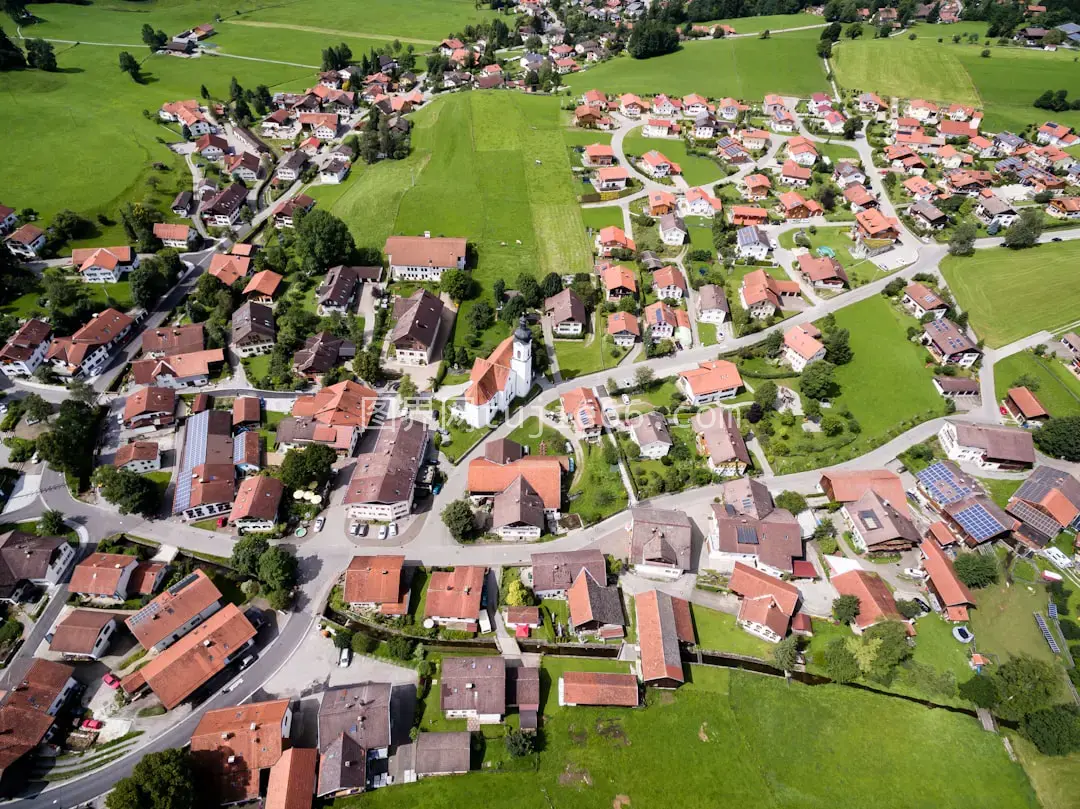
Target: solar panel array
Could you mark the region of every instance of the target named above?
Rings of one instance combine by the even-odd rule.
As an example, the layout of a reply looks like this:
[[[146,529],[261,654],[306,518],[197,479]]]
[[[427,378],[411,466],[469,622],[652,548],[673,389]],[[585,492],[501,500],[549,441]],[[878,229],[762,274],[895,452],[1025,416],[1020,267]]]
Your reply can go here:
[[[759,542],[757,531],[755,526],[741,525],[736,527],[737,535],[737,542],[740,544],[746,544],[757,545]]]
[[[190,417],[186,424],[185,443],[181,466],[176,479],[173,509],[174,514],[183,511],[190,505],[191,496],[192,474],[193,469],[205,461],[210,411],[207,410]]]
[[[1036,622],[1046,641],[1049,647],[1054,654],[1060,654],[1060,649],[1055,639],[1051,633],[1041,613],[1035,612],[1035,618]]]
[[[978,542],[987,540],[1003,532],[1007,529],[980,504],[976,503],[952,514],[953,519],[957,521],[969,536]]]
[[[929,493],[936,504],[943,506],[959,501],[969,496],[980,492],[971,480],[957,476],[949,466],[942,462],[937,462],[918,473],[917,477],[919,481]]]

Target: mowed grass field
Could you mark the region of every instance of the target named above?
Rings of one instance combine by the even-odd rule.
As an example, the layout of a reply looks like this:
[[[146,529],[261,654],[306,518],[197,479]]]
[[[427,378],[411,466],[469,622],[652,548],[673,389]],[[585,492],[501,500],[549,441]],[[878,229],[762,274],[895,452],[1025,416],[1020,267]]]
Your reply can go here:
[[[499,809],[593,809],[615,805],[639,809],[666,809],[671,806],[815,809],[942,807],[953,809],[1038,807],[1035,794],[1018,764],[1010,762],[997,735],[985,733],[972,719],[838,686],[809,687],[739,672],[692,666],[687,684],[673,693],[649,692],[645,709],[560,708],[555,699],[558,669],[541,675],[552,683],[544,690],[542,750],[537,772],[477,772],[389,788],[334,802],[335,809],[393,809],[417,806],[442,809],[470,804]],[[586,670],[587,661],[565,667]]]
[[[990,58],[980,57],[984,44],[951,43],[952,33],[985,30],[985,26],[943,27],[939,29],[923,26],[918,29],[918,38],[912,41],[903,36],[880,40],[867,38],[854,41],[845,40],[834,51],[832,62],[837,81],[846,89],[866,90],[908,98],[917,97],[982,106],[986,114],[982,128],[988,131],[1003,129],[1020,130],[1028,123],[1045,121],[1047,114],[1032,107],[1032,101],[1047,89],[1073,88],[1080,77],[1080,65],[1070,51],[1049,52],[1013,47],[990,46]],[[1080,125],[1080,111],[1068,111],[1052,116],[1062,124]],[[945,42],[937,43],[937,36],[944,36]]]
[[[998,361],[994,367],[994,375],[997,400],[1002,400],[1020,377],[1026,375],[1038,380],[1039,388],[1033,392],[1053,418],[1080,414],[1080,381],[1058,360],[1052,357],[1040,358],[1027,351],[1022,351]]]
[[[198,97],[201,84],[217,97],[226,96],[232,75],[247,87],[263,83],[275,88],[301,89],[311,81],[310,70],[241,60],[204,58],[187,60],[138,52],[148,82],[139,85],[118,70],[118,48],[58,45],[59,72],[23,71],[0,73],[0,95],[5,101],[3,129],[7,143],[19,143],[19,149],[10,149],[0,164],[0,185],[4,203],[15,208],[34,207],[47,222],[59,209],[70,208],[93,219],[100,212],[116,220],[119,206],[128,200],[142,200],[153,191],[146,184],[151,172],[157,175],[163,188],[172,185],[190,187],[190,175],[184,163],[161,142],[177,141],[179,135],[159,124],[155,113],[164,101]],[[122,231],[115,227],[103,229],[96,243],[115,243]],[[169,172],[152,172],[151,165],[157,161],[168,165]]]
[[[341,193],[336,188],[315,196],[349,225],[359,245],[381,248],[389,234],[419,235],[429,230],[433,235],[463,236],[477,248],[478,262],[472,273],[482,288],[481,298],[465,302],[459,313],[459,322],[478,299],[490,300],[491,284],[501,277],[512,290],[521,272],[540,278],[548,272],[588,272],[593,265],[562,134],[559,104],[555,99],[499,92],[446,95],[414,115],[413,153],[404,161],[387,161],[367,167],[350,179]],[[499,324],[483,336],[486,349],[510,332],[505,324]],[[470,335],[462,328],[455,333],[455,342],[464,343]]]
[[[686,143],[683,139],[655,138],[645,137],[642,133],[642,128],[637,128],[625,137],[623,146],[626,154],[640,156],[651,150],[656,150],[668,159],[680,165],[684,179],[690,186],[701,186],[714,183],[726,176],[718,164],[709,158],[688,154]]]
[[[980,249],[971,257],[946,257],[941,264],[941,269],[960,306],[970,312],[970,322],[976,333],[992,347],[999,347],[1043,329],[1052,330],[1080,319],[1080,286],[1077,282],[1076,269],[1080,260],[1080,242],[1062,242],[1039,245],[1031,249],[1016,251],[1000,248]]]
[[[823,17],[816,15],[801,13],[785,15],[768,15],[717,20],[701,23],[694,23],[698,25],[709,26],[720,24],[726,24],[734,28],[739,35],[743,34],[758,33],[767,29],[771,32],[792,28],[811,26],[823,26],[827,25]]]
[[[821,61],[816,57],[815,48],[819,33],[814,30],[777,35],[764,41],[755,37],[720,40],[704,40],[685,43],[676,53],[638,61],[624,55],[570,77],[566,83],[577,95],[593,88],[609,93],[632,92],[646,94],[664,93],[682,95],[695,92],[712,97],[731,96],[744,99],[759,99],[771,92],[803,96],[828,89]]]

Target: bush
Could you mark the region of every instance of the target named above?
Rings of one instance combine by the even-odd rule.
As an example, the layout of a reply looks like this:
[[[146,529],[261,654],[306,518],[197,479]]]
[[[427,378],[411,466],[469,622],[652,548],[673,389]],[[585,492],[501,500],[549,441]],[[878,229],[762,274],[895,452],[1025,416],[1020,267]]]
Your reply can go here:
[[[373,651],[377,646],[377,640],[363,632],[356,632],[352,635],[351,644],[352,651],[358,654],[368,654]]]
[[[335,648],[339,649],[351,648],[354,636],[352,630],[346,628],[342,628],[334,633],[333,642]]]
[[[512,757],[522,757],[527,756],[535,752],[536,746],[536,739],[534,734],[519,730],[511,730],[507,732],[505,739],[506,749]]]
[[[1021,732],[1036,745],[1040,752],[1046,755],[1065,755],[1080,750],[1080,708],[1074,705],[1062,705],[1037,711],[1024,717],[1021,726]]]
[[[997,581],[999,574],[999,567],[996,557],[990,554],[983,554],[972,552],[965,552],[957,555],[954,561],[954,567],[958,578],[967,586],[978,588],[985,587]]]
[[[404,636],[396,635],[388,641],[388,651],[394,657],[400,660],[411,660],[416,644],[414,640]]]
[[[293,597],[291,591],[283,590],[271,590],[266,595],[267,600],[271,608],[277,611],[282,611],[286,610],[291,606]]]
[[[902,599],[895,601],[901,616],[907,619],[915,619],[921,612],[921,608],[918,603],[912,600],[907,600]]]
[[[851,595],[841,595],[832,602],[832,611],[834,619],[843,624],[850,624],[854,622],[860,611],[860,602],[857,596]]]

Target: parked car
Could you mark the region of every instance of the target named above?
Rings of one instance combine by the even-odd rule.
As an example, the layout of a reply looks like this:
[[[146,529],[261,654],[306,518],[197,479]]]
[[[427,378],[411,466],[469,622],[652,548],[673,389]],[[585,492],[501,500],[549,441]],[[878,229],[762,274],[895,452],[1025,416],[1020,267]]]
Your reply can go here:
[[[325,525],[325,517],[320,517],[316,519],[314,526],[314,532],[321,532]]]
[[[110,672],[103,675],[103,683],[108,687],[114,689],[119,687],[121,680],[117,676]]]
[[[623,405],[629,405],[631,402],[630,396],[625,393],[621,395],[621,400]]]
[[[347,647],[340,650],[338,667],[345,668],[351,664],[351,649]]]
[[[930,606],[927,602],[920,598],[916,598],[912,600],[920,607],[924,614],[930,612],[931,610]]]
[[[103,726],[103,722],[95,719],[84,719],[81,724],[82,729],[87,730],[100,730]]]
[[[359,536],[360,532],[361,524],[359,523],[353,523],[350,527],[350,535],[355,536]]]
[[[391,522],[388,528],[388,533],[389,537],[396,537],[398,533],[398,528],[396,522]]]
[[[924,579],[927,575],[925,571],[921,569],[917,568],[905,568],[903,572],[906,575],[912,578],[920,579]]]
[[[258,655],[252,654],[244,657],[241,661],[239,667],[240,670],[243,670],[247,668],[253,663],[254,663]]]
[[[378,540],[386,540],[388,533],[388,527],[385,525],[381,525],[379,529],[377,536]]]

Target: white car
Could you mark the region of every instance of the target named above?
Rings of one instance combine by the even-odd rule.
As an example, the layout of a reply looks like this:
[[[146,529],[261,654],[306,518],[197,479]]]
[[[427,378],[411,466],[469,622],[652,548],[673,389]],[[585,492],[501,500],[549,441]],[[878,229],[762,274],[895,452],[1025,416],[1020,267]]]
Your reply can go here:
[[[386,540],[388,533],[388,527],[385,525],[381,525],[379,529],[377,536],[378,540]]]
[[[623,405],[630,405],[631,401],[630,397],[625,393],[621,395],[621,400]]]
[[[314,526],[314,532],[320,532],[324,529],[325,525],[325,517],[320,517],[315,520]]]
[[[906,575],[912,578],[919,579],[923,579],[927,577],[927,574],[924,570],[916,568],[905,568],[903,572]]]
[[[351,649],[346,647],[340,650],[338,667],[345,668],[349,666],[351,662]]]
[[[388,533],[389,537],[396,537],[398,533],[398,528],[395,521],[389,525]]]

